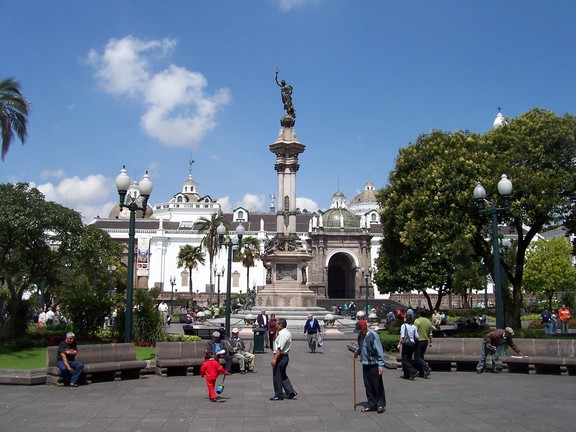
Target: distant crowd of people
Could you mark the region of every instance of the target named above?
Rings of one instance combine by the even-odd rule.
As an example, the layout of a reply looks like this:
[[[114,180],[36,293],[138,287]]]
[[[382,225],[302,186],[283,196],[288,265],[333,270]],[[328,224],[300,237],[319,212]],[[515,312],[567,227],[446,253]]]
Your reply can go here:
[[[557,311],[554,309],[546,308],[541,314],[541,323],[543,324],[544,328],[546,334],[556,334],[559,328],[561,334],[567,334],[572,316],[570,310],[564,303],[561,308]]]

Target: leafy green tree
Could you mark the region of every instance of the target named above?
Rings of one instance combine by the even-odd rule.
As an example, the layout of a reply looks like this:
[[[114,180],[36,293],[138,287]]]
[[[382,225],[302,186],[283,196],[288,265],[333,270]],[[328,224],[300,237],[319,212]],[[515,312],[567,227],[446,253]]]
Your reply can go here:
[[[94,292],[86,289],[81,288],[74,290],[68,290],[61,300],[60,305],[65,312],[66,316],[71,322],[76,333],[81,337],[87,337],[94,336],[104,322],[104,318],[112,306],[112,299],[103,291]]]
[[[86,225],[83,229],[70,254],[59,269],[61,282],[56,288],[52,288],[56,300],[62,307],[65,314],[72,322],[75,331],[84,336],[94,335],[119,299],[110,295],[111,278],[117,279],[117,275],[123,273],[120,269],[120,261],[122,253],[122,247],[109,236],[109,234],[93,225]],[[110,274],[108,268],[109,264],[115,266],[117,270]]]
[[[2,205],[0,209],[0,276],[5,282],[9,297],[7,304],[8,318],[0,331],[0,338],[11,338],[21,336],[25,333],[27,312],[26,303],[22,301],[23,294],[34,284],[40,285],[40,281],[44,278],[48,286],[59,284],[60,266],[69,259],[82,231],[81,214],[53,202],[47,202],[41,192],[25,183],[15,184],[0,184],[0,201]]]
[[[189,275],[189,292],[192,299],[193,294],[192,277],[192,271],[200,265],[204,265],[205,261],[205,255],[203,251],[201,246],[193,246],[188,244],[181,247],[177,257],[177,268],[187,268]]]
[[[383,293],[419,291],[424,295],[430,309],[437,309],[445,294],[459,291],[454,285],[455,267],[455,256],[462,260],[462,254],[471,254],[469,241],[475,231],[474,218],[469,215],[475,206],[470,197],[476,176],[486,170],[483,163],[477,156],[481,151],[480,136],[464,132],[450,133],[439,131],[434,131],[429,134],[422,134],[414,144],[400,150],[394,170],[390,174],[388,186],[379,191],[378,198],[382,209],[381,216],[383,235],[375,279]],[[427,290],[436,290],[438,295],[437,302],[433,306]]]
[[[523,285],[526,292],[544,297],[548,302],[548,306],[551,310],[553,297],[557,291],[572,292],[576,291],[576,272],[572,264],[571,247],[568,240],[564,237],[556,237],[549,241],[541,240],[534,242],[528,250],[526,256],[526,265],[524,271]]]
[[[576,208],[576,171],[574,165],[576,158],[576,117],[569,114],[558,116],[552,112],[540,109],[534,109],[508,122],[507,126],[495,129],[484,135],[484,151],[491,149],[496,158],[488,177],[477,177],[486,186],[490,185],[491,190],[487,198],[502,204],[495,189],[501,174],[506,173],[513,183],[510,213],[508,224],[514,234],[515,253],[510,258],[514,260],[502,259],[501,263],[505,277],[503,296],[505,323],[519,329],[521,322],[521,310],[523,301],[522,286],[525,264],[526,252],[537,234],[543,230],[545,226],[566,223],[572,218],[570,212]],[[472,239],[475,252],[493,266],[491,250],[491,242],[486,240],[486,229],[479,226]]]
[[[502,207],[502,202],[496,190],[501,174],[506,173],[514,185],[509,215],[505,218],[514,235],[515,254],[509,257],[502,255],[501,263],[505,277],[503,297],[506,324],[519,329],[522,303],[522,283],[526,250],[536,235],[545,225],[565,221],[576,220],[576,182],[574,164],[576,157],[576,118],[571,115],[558,116],[549,111],[534,109],[483,135],[460,132],[449,133],[437,131],[421,135],[416,142],[401,150],[390,178],[390,184],[379,192],[384,240],[378,260],[378,268],[375,279],[384,292],[436,289],[441,297],[454,284],[455,258],[463,238],[470,241],[478,261],[484,259],[489,269],[493,271],[492,241],[489,237],[491,223],[481,216],[473,203],[472,194],[476,181],[481,181],[487,190],[487,199]]]
[[[2,142],[1,159],[4,160],[12,141],[14,132],[23,144],[27,135],[27,118],[30,105],[29,101],[22,96],[19,82],[10,77],[0,82],[0,125],[2,132]]]
[[[237,254],[237,258],[243,265],[247,269],[246,284],[246,292],[249,292],[250,288],[250,279],[249,275],[250,271],[250,268],[255,266],[256,261],[260,259],[260,241],[256,237],[250,236],[246,236],[242,238],[241,246]]]
[[[214,258],[218,252],[219,244],[218,239],[217,228],[221,222],[224,223],[222,215],[218,213],[213,213],[209,219],[202,217],[196,222],[199,233],[206,233],[202,240],[201,244],[208,253],[209,261],[210,284],[213,288],[213,268]]]

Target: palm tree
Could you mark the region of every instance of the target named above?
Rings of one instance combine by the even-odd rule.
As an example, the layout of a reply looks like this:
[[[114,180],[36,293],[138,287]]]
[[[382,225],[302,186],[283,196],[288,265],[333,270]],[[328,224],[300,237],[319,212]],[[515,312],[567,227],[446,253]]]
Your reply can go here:
[[[0,82],[0,124],[2,131],[2,142],[1,159],[3,161],[12,141],[14,131],[17,135],[23,144],[27,135],[27,117],[30,106],[29,101],[22,97],[19,82],[10,77]]]
[[[189,289],[191,302],[193,306],[193,303],[192,270],[198,267],[198,265],[204,265],[205,261],[205,256],[202,250],[202,246],[193,246],[188,244],[181,247],[177,257],[177,267],[180,268],[187,267],[189,274]]]
[[[213,213],[210,219],[203,217],[199,218],[197,222],[198,230],[199,233],[206,233],[202,240],[201,245],[207,250],[209,259],[210,284],[213,288],[213,263],[219,247],[217,228],[222,221],[223,217],[221,213]],[[224,223],[225,227],[228,223]]]
[[[250,267],[254,267],[257,260],[260,259],[260,241],[256,237],[248,236],[242,238],[242,241],[240,249],[237,254],[238,260],[242,262],[243,266],[247,268],[247,288],[246,292],[249,293],[250,289],[250,280],[249,275]]]

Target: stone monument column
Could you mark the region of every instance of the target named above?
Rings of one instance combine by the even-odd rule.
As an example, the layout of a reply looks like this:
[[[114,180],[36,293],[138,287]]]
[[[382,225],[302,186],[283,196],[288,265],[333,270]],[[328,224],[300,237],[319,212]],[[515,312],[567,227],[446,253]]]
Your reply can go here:
[[[276,216],[277,223],[276,235],[266,244],[263,259],[264,264],[267,269],[267,282],[265,286],[258,294],[256,301],[257,307],[316,307],[316,294],[309,289],[306,275],[308,263],[312,258],[311,254],[306,250],[296,232],[297,207],[296,202],[296,177],[299,167],[298,155],[305,151],[305,145],[298,141],[294,128],[296,115],[292,101],[292,87],[284,81],[278,82],[278,70],[276,70],[276,82],[281,89],[282,101],[286,112],[280,121],[282,127],[276,141],[269,146],[270,151],[276,156],[274,168],[277,173],[278,183],[278,197]]]

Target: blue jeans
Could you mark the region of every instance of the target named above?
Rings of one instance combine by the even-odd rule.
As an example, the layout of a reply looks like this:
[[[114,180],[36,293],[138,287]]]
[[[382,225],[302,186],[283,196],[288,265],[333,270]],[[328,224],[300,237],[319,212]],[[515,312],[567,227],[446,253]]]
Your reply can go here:
[[[545,334],[552,334],[552,322],[547,322],[543,324],[545,325],[544,326]]]
[[[65,384],[77,384],[78,380],[84,369],[84,365],[80,361],[74,360],[69,360],[68,362],[73,371],[71,372],[68,370],[65,364],[62,360],[57,360],[57,366],[62,373]]]
[[[491,369],[494,373],[497,370],[496,365],[497,360],[499,359],[500,355],[505,355],[506,353],[504,346],[494,347],[494,350],[488,349],[487,343],[484,339],[481,350],[481,357],[477,365],[477,371],[479,372],[484,370],[486,365],[486,359],[489,354],[491,357]]]

